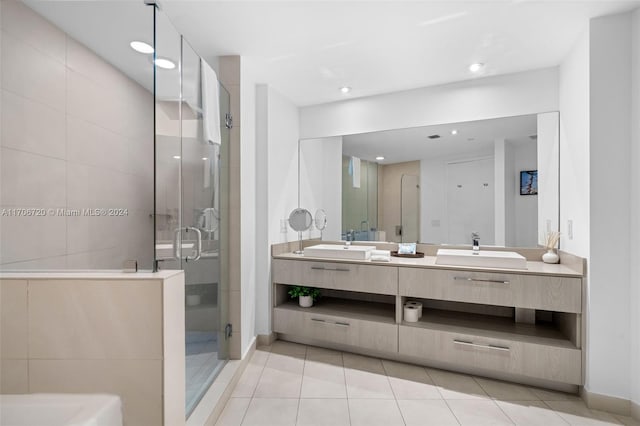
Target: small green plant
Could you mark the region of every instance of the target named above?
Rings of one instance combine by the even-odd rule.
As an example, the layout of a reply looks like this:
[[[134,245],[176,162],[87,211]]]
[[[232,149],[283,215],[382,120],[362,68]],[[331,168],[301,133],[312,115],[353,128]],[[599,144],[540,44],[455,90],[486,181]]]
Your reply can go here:
[[[291,298],[297,298],[301,296],[311,296],[314,302],[320,297],[320,291],[318,288],[301,286],[290,286],[288,292]]]

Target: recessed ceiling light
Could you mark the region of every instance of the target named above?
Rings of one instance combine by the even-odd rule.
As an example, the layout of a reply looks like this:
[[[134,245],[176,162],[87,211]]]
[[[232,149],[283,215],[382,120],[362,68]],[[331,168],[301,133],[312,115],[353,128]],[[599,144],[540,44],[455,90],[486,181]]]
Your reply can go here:
[[[208,161],[208,157],[202,157],[202,160],[206,161],[207,159]]]
[[[182,157],[180,156],[176,155],[172,157],[175,159],[179,159]]]
[[[472,73],[476,73],[480,71],[484,68],[484,64],[482,63],[474,63],[469,66],[469,69]]]
[[[344,86],[340,88],[340,91],[345,94],[350,92],[351,91],[351,87],[345,86]]]
[[[451,134],[453,135],[457,135],[457,133],[458,133],[456,129],[452,129],[454,130],[451,130]]]
[[[159,67],[165,69],[174,69],[176,65],[175,64],[174,62],[166,58],[159,57],[155,59],[155,64]]]
[[[154,52],[154,48],[150,45],[147,43],[139,41],[133,41],[130,43],[130,47],[138,52],[146,54],[149,54]]]
[[[379,161],[381,161],[385,159],[385,157],[383,156],[377,156],[375,159]]]

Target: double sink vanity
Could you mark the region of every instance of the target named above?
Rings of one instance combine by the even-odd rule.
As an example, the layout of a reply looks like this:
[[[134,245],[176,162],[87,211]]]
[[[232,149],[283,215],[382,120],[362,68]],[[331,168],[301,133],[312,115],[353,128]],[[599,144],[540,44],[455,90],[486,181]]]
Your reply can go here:
[[[573,392],[583,383],[583,259],[562,253],[562,264],[546,264],[539,261],[542,250],[495,251],[469,256],[461,250],[438,250],[438,246],[419,245],[418,249],[426,254],[424,258],[391,258],[391,262],[372,262],[356,246],[345,248],[344,243],[324,244],[325,248],[306,247],[304,255],[292,253],[281,245],[272,246],[273,330],[281,339],[370,355]],[[286,294],[289,284],[321,288],[322,296],[312,308],[302,308]],[[422,315],[416,323],[403,319],[403,307],[407,301],[417,301],[423,305]],[[378,244],[377,248],[394,249],[392,244]]]

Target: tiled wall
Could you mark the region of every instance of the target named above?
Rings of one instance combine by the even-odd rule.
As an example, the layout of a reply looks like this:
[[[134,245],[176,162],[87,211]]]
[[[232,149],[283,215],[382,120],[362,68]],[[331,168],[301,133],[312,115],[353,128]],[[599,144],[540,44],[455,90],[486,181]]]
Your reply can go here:
[[[8,394],[25,393],[110,393],[122,397],[125,425],[163,425],[163,419],[184,420],[184,310],[182,304],[184,284],[184,275],[177,274],[165,280],[147,279],[106,280],[102,279],[36,279],[0,280],[0,393]]]
[[[153,224],[150,215],[153,211],[153,95],[17,0],[2,0],[1,92],[2,114],[0,145],[0,209],[27,208],[43,208],[47,215],[31,217],[0,215],[0,269],[120,269],[124,259],[138,259],[141,268],[150,269],[153,255]],[[68,217],[52,215],[47,209],[73,209],[96,208],[128,208],[127,216],[118,217]]]

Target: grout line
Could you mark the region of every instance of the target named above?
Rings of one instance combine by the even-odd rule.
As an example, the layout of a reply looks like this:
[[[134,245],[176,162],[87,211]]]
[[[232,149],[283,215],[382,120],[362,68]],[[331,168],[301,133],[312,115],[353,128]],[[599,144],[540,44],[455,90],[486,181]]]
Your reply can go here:
[[[462,425],[461,421],[459,419],[456,415],[454,411],[451,408],[448,401],[447,400],[443,398],[443,400],[445,403],[447,407],[450,411],[459,425]]]

